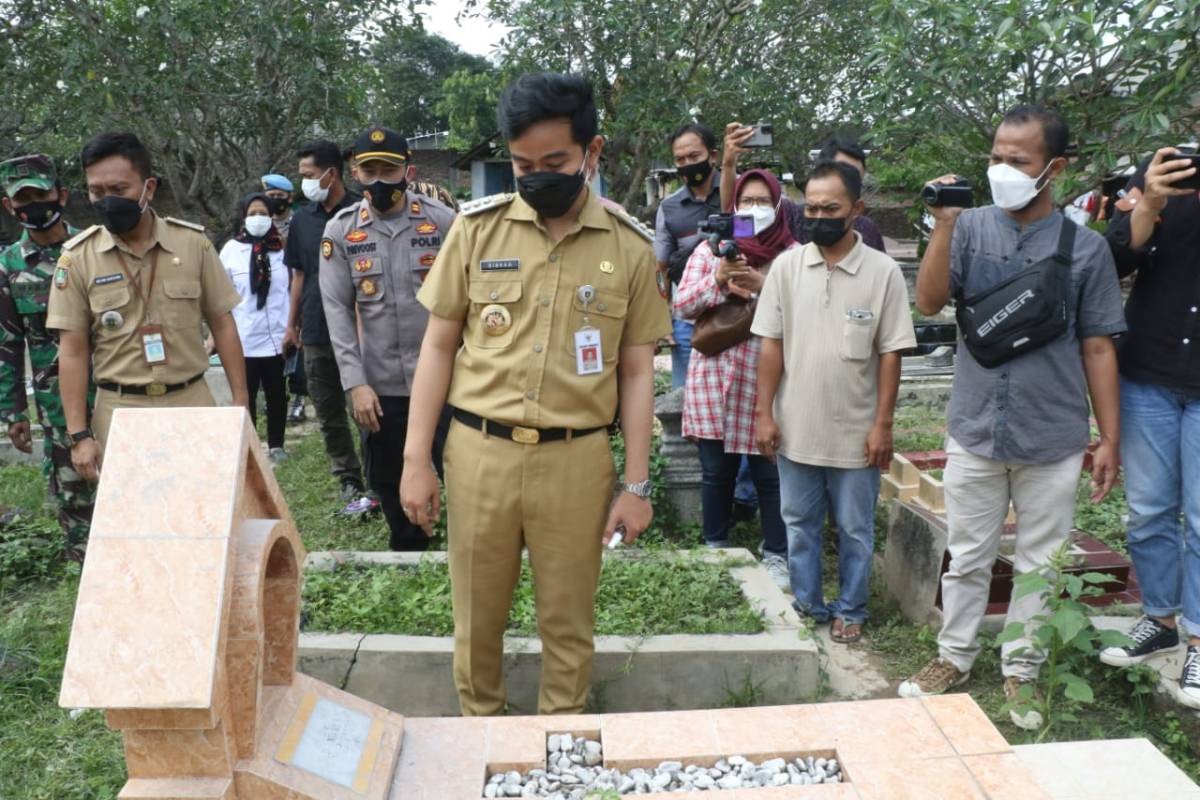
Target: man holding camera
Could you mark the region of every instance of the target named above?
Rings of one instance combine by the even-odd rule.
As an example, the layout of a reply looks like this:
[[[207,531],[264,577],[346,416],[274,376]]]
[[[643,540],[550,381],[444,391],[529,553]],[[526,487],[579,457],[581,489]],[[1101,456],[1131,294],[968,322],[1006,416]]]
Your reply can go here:
[[[678,176],[684,185],[660,203],[655,220],[654,250],[658,268],[660,293],[667,298],[670,286],[678,286],[691,253],[704,238],[697,228],[711,215],[720,213],[720,172],[715,167],[717,158],[716,137],[712,130],[700,123],[688,123],[677,129],[670,137],[670,145]],[[691,351],[692,322],[673,313],[672,388],[680,388],[685,383]]]
[[[1142,591],[1144,616],[1131,628],[1129,646],[1105,648],[1099,660],[1113,666],[1129,666],[1178,650],[1177,615],[1188,641],[1180,682],[1180,701],[1193,708],[1200,708],[1200,309],[1200,157],[1169,147],[1160,149],[1129,181],[1107,233],[1120,277],[1138,273],[1125,309],[1129,332],[1120,350],[1122,450],[1130,515],[1127,534],[1129,549]]]
[[[1052,182],[1067,166],[1068,129],[1059,113],[1037,106],[1018,106],[1006,114],[994,137],[988,177],[995,205],[965,210],[945,205],[930,208],[936,222],[918,274],[916,307],[925,315],[937,314],[953,296],[958,306],[959,350],[947,421],[945,484],[950,565],[942,580],[943,616],[938,657],[898,688],[903,698],[940,694],[966,682],[980,648],[976,636],[986,608],[991,575],[1011,501],[1017,513],[1014,568],[1017,575],[1046,568],[1052,554],[1066,543],[1072,528],[1078,481],[1090,438],[1088,392],[1101,436],[1092,460],[1093,503],[1105,497],[1117,478],[1119,431],[1117,360],[1112,338],[1125,330],[1119,285],[1110,252],[1101,236],[1066,220],[1053,206]],[[1021,626],[1022,634],[1002,644],[1004,687],[1014,725],[1034,730],[1042,725],[1035,685],[1042,657],[1029,634],[1028,625],[1046,610],[1046,596],[1036,593],[1010,599],[1007,623]],[[955,183],[953,175],[934,183]]]

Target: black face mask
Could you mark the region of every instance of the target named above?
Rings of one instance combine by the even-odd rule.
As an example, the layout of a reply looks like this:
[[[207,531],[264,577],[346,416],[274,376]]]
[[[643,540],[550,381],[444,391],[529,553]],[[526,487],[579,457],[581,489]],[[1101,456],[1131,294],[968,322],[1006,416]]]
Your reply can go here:
[[[363,189],[369,196],[373,207],[378,211],[387,212],[403,200],[405,191],[407,187],[407,180],[403,179],[398,182],[388,182],[379,180],[363,185]]]
[[[828,247],[836,244],[845,236],[848,229],[846,225],[848,218],[820,218],[804,217],[803,222],[803,230],[809,236],[811,241],[819,246]]]
[[[677,174],[682,178],[686,185],[693,187],[700,186],[709,176],[713,171],[713,165],[709,160],[687,165],[677,168]]]
[[[61,219],[63,207],[60,201],[36,201],[13,207],[13,211],[19,224],[28,229],[42,231],[50,229]]]
[[[100,216],[104,225],[111,233],[119,235],[129,232],[135,228],[140,220],[144,209],[140,203],[145,196],[147,183],[144,183],[140,197],[137,201],[119,196],[107,196],[91,204],[93,208]]]
[[[276,197],[266,197],[266,203],[268,212],[272,217],[276,217],[284,213],[287,209],[289,204],[287,199]]]
[[[557,218],[566,214],[580,193],[584,185],[584,172],[582,167],[576,174],[566,174],[554,171],[534,172],[517,178],[518,191],[523,200],[544,218]]]

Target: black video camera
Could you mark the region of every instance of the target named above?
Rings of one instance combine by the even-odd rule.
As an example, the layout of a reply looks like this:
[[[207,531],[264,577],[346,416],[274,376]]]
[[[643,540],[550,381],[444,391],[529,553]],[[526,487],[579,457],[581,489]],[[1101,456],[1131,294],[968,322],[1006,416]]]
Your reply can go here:
[[[931,183],[924,186],[921,192],[922,201],[932,207],[953,207],[968,208],[973,207],[973,190],[968,179],[956,175],[954,183]]]
[[[752,215],[726,214],[710,214],[706,221],[698,227],[698,232],[707,234],[711,249],[718,257],[731,260],[737,259],[740,253],[735,238],[748,238],[754,236],[754,224]]]

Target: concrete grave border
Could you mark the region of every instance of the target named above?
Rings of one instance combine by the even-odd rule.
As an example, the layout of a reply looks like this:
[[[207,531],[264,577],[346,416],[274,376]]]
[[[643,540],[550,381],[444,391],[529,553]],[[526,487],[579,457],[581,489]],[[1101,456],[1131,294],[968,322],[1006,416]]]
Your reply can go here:
[[[753,608],[762,611],[766,630],[757,634],[667,635],[646,637],[596,636],[592,702],[606,712],[712,708],[730,704],[730,697],[753,685],[755,705],[780,705],[814,700],[820,687],[819,650],[785,596],[775,585],[759,562],[745,549],[651,552],[632,549],[606,552],[605,558],[637,559],[670,557],[727,565]],[[299,642],[298,670],[407,716],[446,716],[460,713],[452,675],[453,637],[303,632]],[[537,637],[505,637],[505,672],[510,706],[514,713],[535,713],[541,646]],[[445,552],[411,553],[330,551],[309,553],[304,571],[327,571],[340,564],[416,565],[422,558],[445,561]]]

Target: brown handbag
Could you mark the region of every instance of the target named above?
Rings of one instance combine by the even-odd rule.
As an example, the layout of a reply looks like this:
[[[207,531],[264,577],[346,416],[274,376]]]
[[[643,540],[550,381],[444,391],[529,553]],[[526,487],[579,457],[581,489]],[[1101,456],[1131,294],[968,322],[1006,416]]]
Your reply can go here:
[[[692,336],[691,346],[705,356],[714,356],[749,339],[757,301],[748,301],[736,296],[731,296],[720,304],[704,311],[696,320]]]

